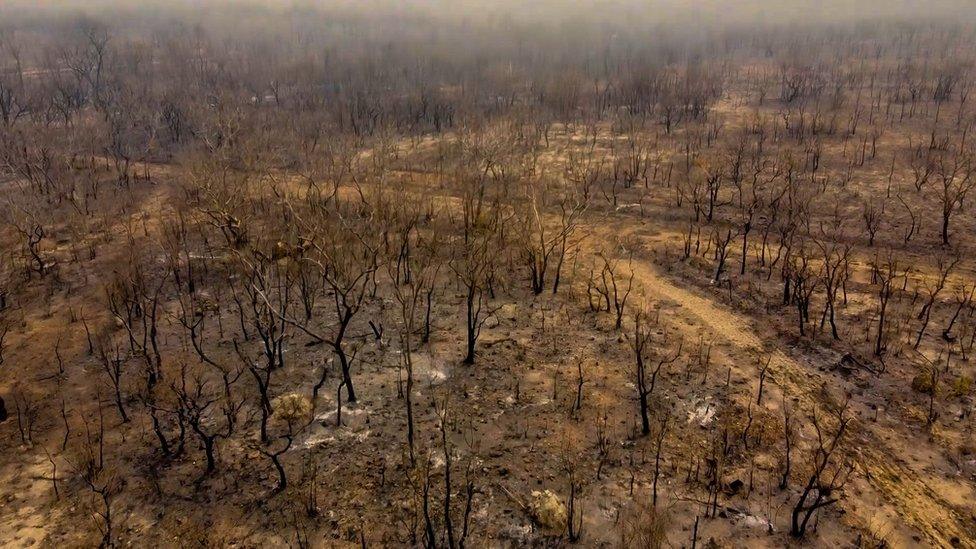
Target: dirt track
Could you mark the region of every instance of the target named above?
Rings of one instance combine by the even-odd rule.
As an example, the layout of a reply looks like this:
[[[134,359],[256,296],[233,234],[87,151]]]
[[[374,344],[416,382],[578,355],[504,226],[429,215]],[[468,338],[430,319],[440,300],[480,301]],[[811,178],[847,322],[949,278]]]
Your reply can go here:
[[[907,467],[899,457],[900,453],[886,439],[898,442],[898,436],[886,437],[875,423],[858,421],[853,431],[854,445],[857,450],[858,489],[851,490],[843,504],[846,512],[866,530],[883,530],[896,546],[916,546],[921,539],[936,547],[976,547],[976,522],[950,503],[912,468]],[[648,260],[635,257],[632,267],[635,277],[635,285],[647,298],[670,301],[679,305],[677,315],[685,324],[704,328],[707,334],[728,344],[740,354],[757,354],[763,352],[762,340],[753,328],[749,319],[670,281]],[[772,353],[769,377],[787,396],[797,398],[807,408],[823,405],[823,374],[778,350]],[[608,223],[588,227],[590,233],[605,241],[612,236],[613,230]],[[892,512],[899,518],[878,526],[879,505],[885,510]],[[864,404],[854,396],[851,404],[856,408]]]

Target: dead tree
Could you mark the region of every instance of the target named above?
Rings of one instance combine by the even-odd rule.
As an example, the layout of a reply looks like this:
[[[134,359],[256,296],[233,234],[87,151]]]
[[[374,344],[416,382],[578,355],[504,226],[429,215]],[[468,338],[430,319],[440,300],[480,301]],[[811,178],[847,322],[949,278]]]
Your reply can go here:
[[[108,377],[111,382],[115,404],[121,420],[124,423],[129,423],[129,418],[124,405],[124,400],[122,387],[123,381],[123,367],[126,362],[117,346],[114,348],[114,356],[110,356],[107,347],[110,343],[107,339],[102,339],[98,345],[98,353],[101,360],[101,364]]]
[[[836,318],[836,306],[839,292],[846,284],[849,273],[849,261],[852,250],[850,245],[840,245],[828,238],[815,241],[821,252],[822,266],[820,273],[820,282],[824,289],[824,309],[820,322],[820,329],[824,329],[825,323],[829,321],[833,340],[839,340]]]
[[[712,169],[705,168],[705,180],[707,200],[707,207],[705,213],[706,221],[710,223],[713,221],[717,208],[724,205],[720,200],[722,185],[725,175],[722,169]]]
[[[5,359],[5,353],[7,346],[6,339],[10,331],[10,323],[5,320],[0,320],[0,366],[3,366]],[[1,306],[0,310],[2,310]]]
[[[919,230],[919,223],[915,212],[907,203],[900,194],[897,197],[909,216],[910,223],[907,229],[905,229],[903,236],[903,240],[905,244],[908,244],[911,239]]]
[[[13,397],[18,431],[20,436],[21,442],[24,446],[31,446],[34,442],[34,434],[40,415],[41,410],[39,402],[30,394],[19,389],[13,393]]]
[[[282,442],[276,450],[270,445],[266,448],[258,448],[259,452],[270,459],[278,476],[277,482],[271,493],[272,496],[279,494],[287,488],[287,474],[281,459],[283,455],[291,449],[295,438],[309,426],[313,420],[313,407],[310,401],[300,394],[294,393],[283,395],[273,402],[276,421],[284,424],[280,429],[280,434],[275,438]]]
[[[788,487],[792,470],[792,456],[796,431],[791,409],[785,400],[785,396],[782,404],[783,416],[783,435],[784,448],[782,473],[779,484],[779,489],[784,490]]]
[[[25,264],[26,277],[30,280],[35,272],[42,280],[48,273],[51,266],[44,256],[41,245],[44,240],[48,235],[43,225],[34,213],[25,211],[22,217],[10,221],[13,227],[19,235],[24,248],[26,257]],[[13,205],[6,206],[13,210]]]
[[[272,373],[285,366],[285,341],[288,335],[290,297],[294,282],[293,276],[286,266],[259,256],[249,257],[239,253],[238,257],[244,294],[248,296],[247,305],[239,304],[241,316],[248,318],[261,343],[262,360],[252,360],[241,346],[237,339],[233,340],[235,350],[244,368],[252,374],[257,390],[261,414],[260,429],[260,439],[265,443],[269,442],[268,422],[273,412],[271,404]]]
[[[716,228],[714,235],[714,239],[716,246],[715,252],[716,268],[715,273],[712,280],[713,284],[718,284],[722,282],[722,276],[725,270],[725,266],[729,251],[729,246],[734,236],[732,229],[727,229],[725,237],[722,237],[720,229]]]
[[[937,172],[940,184],[938,189],[942,220],[941,229],[942,244],[948,246],[950,241],[950,222],[953,216],[962,206],[968,194],[976,183],[974,176],[976,170],[970,154],[962,152],[956,154],[947,153],[939,158]],[[951,154],[951,161],[944,157]]]
[[[850,463],[839,462],[836,455],[841,445],[851,418],[845,415],[847,407],[846,403],[836,412],[835,425],[829,427],[824,425],[818,415],[814,412],[812,425],[816,435],[815,446],[812,450],[811,465],[811,473],[791,513],[791,535],[796,538],[801,538],[805,535],[810,519],[818,510],[838,502],[842,496],[841,492],[853,467]]]
[[[459,494],[455,494],[454,463],[456,452],[448,433],[458,429],[450,411],[449,397],[445,395],[443,398],[434,398],[434,411],[438,419],[437,427],[441,456],[443,462],[441,516],[439,521],[431,512],[431,495],[432,479],[430,457],[427,462],[424,473],[422,501],[425,527],[424,534],[426,547],[444,546],[450,549],[464,549],[470,534],[471,516],[476,489],[473,476],[473,470],[469,463],[466,468],[463,489]],[[455,495],[461,495],[461,502],[455,502]],[[458,503],[464,503],[460,510]]]
[[[649,314],[645,311],[638,311],[634,317],[634,329],[633,336],[628,339],[635,356],[635,382],[642,432],[645,436],[651,434],[649,398],[653,393],[658,376],[664,367],[675,362],[680,355],[683,342],[679,340],[677,347],[673,353],[662,354],[656,353],[653,359],[651,347],[654,333],[648,324]],[[648,371],[650,371],[650,377],[648,380]],[[656,365],[650,365],[656,361]]]
[[[465,199],[462,215],[462,237],[456,240],[452,249],[452,256],[449,265],[463,288],[464,294],[465,334],[465,347],[464,364],[474,364],[475,360],[476,344],[486,320],[490,315],[491,308],[490,303],[491,285],[500,244],[499,231],[501,220],[495,207],[486,212],[483,204],[470,198]]]
[[[413,360],[413,343],[418,320],[424,297],[429,295],[436,283],[441,266],[439,259],[439,240],[435,233],[429,240],[421,238],[415,220],[411,220],[399,232],[400,244],[397,262],[388,262],[393,282],[393,294],[399,306],[400,319],[399,334],[400,354],[402,365],[406,373],[406,385],[404,393],[407,421],[407,439],[411,464],[415,464],[415,434],[413,400],[414,383]],[[401,250],[413,250],[405,253]]]
[[[633,260],[632,253],[628,253],[627,260],[629,273],[622,272],[619,259],[612,259],[602,252],[597,256],[602,265],[598,278],[591,269],[587,288],[591,310],[603,310],[614,313],[615,319],[615,329],[621,329],[627,301],[632,291],[635,274],[632,266]]]
[[[738,184],[739,189],[739,202],[740,210],[742,243],[741,254],[740,275],[745,276],[748,258],[748,238],[753,229],[756,216],[761,214],[765,207],[762,189],[780,177],[778,170],[774,170],[764,181],[761,176],[767,167],[767,163],[757,159],[753,170],[751,181],[748,187],[749,191],[747,198],[742,197],[747,193],[741,189],[742,184]],[[739,180],[735,176],[732,181]],[[765,246],[765,237],[762,245]]]
[[[216,471],[216,445],[219,440],[228,438],[232,432],[235,419],[225,414],[222,422],[217,406],[225,398],[230,398],[230,402],[224,402],[224,406],[231,406],[235,413],[243,405],[243,400],[235,405],[233,401],[233,395],[225,396],[222,390],[216,389],[203,371],[196,370],[188,371],[187,365],[181,365],[179,379],[171,382],[170,388],[176,399],[177,407],[176,411],[183,423],[187,424],[197,437],[204,451],[206,459],[205,469],[198,481],[202,481]]]
[[[963,310],[972,308],[973,299],[976,294],[976,282],[967,290],[967,285],[964,284],[955,291],[954,299],[956,306],[952,316],[947,324],[946,328],[942,332],[942,338],[946,341],[951,341],[955,340],[955,335],[953,335],[953,328]]]
[[[338,359],[348,402],[353,403],[357,401],[351,373],[352,362],[355,357],[355,351],[350,353],[347,348],[351,323],[362,308],[369,294],[369,286],[378,267],[378,252],[364,240],[348,233],[346,238],[354,239],[352,245],[335,245],[324,253],[326,260],[320,266],[324,278],[332,293],[332,300],[337,321],[331,333],[325,336],[310,334],[329,345]]]
[[[869,198],[864,200],[862,207],[862,218],[864,222],[866,231],[868,235],[868,247],[874,247],[875,239],[878,232],[884,220],[885,210],[885,205],[883,201],[879,207],[876,200]]]
[[[877,293],[878,299],[878,331],[873,353],[877,357],[882,357],[887,349],[887,315],[889,302],[896,288],[895,284],[898,278],[905,276],[900,270],[898,262],[893,253],[889,251],[887,260],[881,265],[876,264],[872,266],[876,283],[878,287]]]
[[[26,88],[20,46],[8,40],[0,50],[5,52],[14,62],[14,70],[0,75],[0,119],[5,127],[10,128],[23,117],[29,114],[31,106]]]
[[[758,377],[757,406],[762,404],[762,400],[765,380],[767,376],[767,373],[771,363],[772,358],[772,354],[767,356],[764,362],[760,356],[757,362]]]
[[[796,308],[798,315],[798,322],[799,334],[802,338],[805,334],[805,327],[810,320],[810,314],[809,310],[812,297],[822,279],[820,274],[814,272],[806,246],[801,243],[796,253],[792,254],[789,271],[792,282],[792,295],[790,300]]]
[[[582,484],[577,478],[576,468],[572,466],[568,467],[569,493],[567,500],[567,521],[566,525],[567,539],[572,543],[576,543],[582,538],[583,530],[584,509],[581,500]]]
[[[656,433],[654,437],[655,451],[654,471],[652,485],[652,506],[656,507],[658,498],[658,484],[661,472],[662,452],[670,421],[671,411],[670,407],[665,407],[665,410],[659,419]]]
[[[586,203],[577,198],[561,197],[558,201],[552,198],[559,190],[549,185],[545,185],[540,188],[530,187],[527,191],[528,196],[518,218],[525,238],[522,244],[524,258],[530,269],[532,293],[539,296],[547,286],[551,263],[555,261],[552,286],[554,294],[558,289],[562,269],[566,256],[573,246],[572,239],[577,227],[580,217],[586,209]],[[550,209],[557,209],[559,213],[559,225],[550,229],[547,217]],[[550,201],[556,202],[554,206],[550,206]]]
[[[130,353],[140,357],[144,364],[147,390],[151,391],[162,375],[162,356],[159,343],[159,302],[165,279],[154,281],[150,280],[150,276],[136,264],[126,272],[117,272],[113,281],[107,286],[105,291],[109,309],[117,324],[125,329]]]
[[[944,288],[948,278],[954,268],[962,260],[957,254],[950,258],[940,255],[938,259],[938,276],[933,283],[925,282],[927,298],[916,318],[922,321],[914,343],[913,348],[917,350],[919,347],[928,325],[934,305],[938,296]]]
[[[100,547],[114,547],[115,539],[115,517],[113,513],[113,505],[116,497],[121,493],[125,483],[117,467],[107,462],[111,455],[110,449],[106,448],[106,437],[104,421],[99,409],[97,431],[93,433],[91,424],[86,419],[85,426],[85,436],[67,460],[71,470],[81,479],[85,487],[91,495],[91,512],[101,535]]]

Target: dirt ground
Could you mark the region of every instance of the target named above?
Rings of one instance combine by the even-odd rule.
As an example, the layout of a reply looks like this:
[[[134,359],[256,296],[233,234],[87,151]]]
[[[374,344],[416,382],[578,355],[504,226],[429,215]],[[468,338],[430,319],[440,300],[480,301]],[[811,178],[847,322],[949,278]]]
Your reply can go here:
[[[574,262],[587,266],[609,243],[626,240],[640,244],[627,268],[633,273],[634,301],[656,310],[668,338],[708,347],[711,356],[707,367],[684,355],[666,370],[658,398],[671,406],[672,428],[665,445],[661,516],[671,545],[688,546],[697,521],[697,539],[733,546],[780,546],[788,541],[788,512],[793,490],[778,490],[775,478],[781,456],[773,434],[783,404],[813,408],[849,392],[855,419],[851,437],[856,474],[841,503],[818,516],[817,543],[851,545],[869,535],[895,546],[969,546],[973,529],[972,485],[960,477],[944,443],[888,410],[908,405],[894,402],[897,385],[874,387],[859,373],[845,375],[831,367],[840,359],[837,349],[793,341],[774,316],[752,313],[748,304],[728,303],[727,294],[689,266],[668,261],[663,250],[679,236],[653,218],[626,211],[590,211],[579,231],[586,237]],[[633,510],[626,502],[648,497],[649,442],[637,435],[627,337],[606,318],[586,312],[580,300],[585,289],[577,279],[568,295],[531,297],[515,294],[498,300],[498,310],[482,336],[478,366],[460,365],[461,335],[453,319],[462,295],[448,283],[435,315],[436,334],[426,350],[417,353],[418,407],[431,409],[433,395],[450,395],[450,407],[457,411],[457,456],[466,455],[477,490],[471,517],[485,543],[548,543],[555,539],[535,521],[528,505],[531,491],[550,490],[565,498],[567,471],[586,471],[583,527],[590,545],[612,544]],[[394,516],[405,486],[401,436],[402,425],[395,359],[384,337],[364,352],[357,376],[364,400],[343,410],[344,426],[335,428],[335,396],[324,395],[316,420],[288,455],[293,468],[302,470],[299,486],[315,485],[322,517],[299,520],[273,502],[253,499],[271,486],[272,475],[246,443],[220,449],[221,461],[234,469],[207,481],[202,493],[191,480],[200,458],[192,453],[153,473],[155,495],[138,479],[125,490],[144,494],[121,502],[122,539],[200,539],[209,544],[238,539],[247,544],[292,544],[297,532],[316,531],[338,540],[391,543],[396,525],[376,516]],[[10,449],[23,457],[3,467],[6,491],[2,532],[4,545],[83,545],[90,540],[78,526],[79,509],[93,502],[53,494],[47,448],[58,445],[56,429],[50,429],[43,440]],[[51,377],[53,340],[69,366],[68,385],[80,393],[97,373],[77,325],[53,311],[99,309],[97,284],[55,288],[35,302],[41,310],[24,309],[21,324],[11,336],[6,362],[39,381]],[[770,436],[748,457],[738,456],[725,465],[720,509],[714,517],[702,513],[708,491],[700,475],[700,453],[724,418],[741,414],[755,396],[758,356],[772,357],[761,412]],[[138,242],[150,243],[170,187],[164,182],[173,168],[157,165],[160,182],[137,203],[126,207],[129,225],[139,226]],[[145,423],[112,426],[119,445],[148,448],[150,441]],[[300,338],[292,344],[304,363],[317,364],[330,360],[326,350],[302,347]],[[581,409],[574,411],[576,364],[582,364],[585,380]],[[433,468],[443,468],[431,419],[426,418]],[[306,386],[312,372],[291,372],[281,388]],[[120,225],[106,224],[100,249],[110,250]],[[371,306],[378,318],[392,305],[387,298]],[[138,470],[138,453],[119,458]],[[106,251],[98,260],[110,264],[121,259]],[[319,468],[314,477],[305,478],[312,460]],[[104,266],[87,265],[91,278]],[[737,479],[746,487],[728,488]],[[16,436],[7,424],[8,441]]]
[[[973,441],[976,322],[973,199],[965,194],[949,204],[953,224],[943,235],[939,188],[976,181],[972,104],[901,78],[903,51],[862,59],[875,42],[851,42],[835,55],[827,33],[816,40],[821,63],[789,65],[749,40],[749,53],[667,64],[660,81],[626,80],[636,90],[625,106],[604,106],[619,90],[599,79],[575,91],[596,115],[549,89],[520,84],[517,66],[484,69],[511,87],[511,95],[454,85],[424,89],[417,120],[388,120],[351,100],[350,130],[344,117],[312,119],[313,102],[289,104],[289,85],[232,97],[183,98],[199,123],[192,140],[137,161],[85,141],[117,120],[94,100],[61,122],[56,108],[29,127],[52,141],[18,148],[32,133],[5,129],[0,271],[0,393],[8,415],[0,426],[0,542],[1,547],[707,547],[976,547],[976,446]],[[56,166],[71,191],[50,193],[34,166]],[[393,105],[413,93],[356,82]],[[55,79],[61,71],[28,66],[22,79]],[[547,84],[555,89],[583,78],[570,73]],[[213,62],[222,78],[245,68]],[[211,61],[201,53],[190,68],[204,73]],[[791,77],[808,87],[789,97]],[[668,85],[686,95],[669,104]],[[429,127],[416,122],[443,107]],[[30,169],[12,169],[19,154]],[[951,45],[959,37],[931,33]]]

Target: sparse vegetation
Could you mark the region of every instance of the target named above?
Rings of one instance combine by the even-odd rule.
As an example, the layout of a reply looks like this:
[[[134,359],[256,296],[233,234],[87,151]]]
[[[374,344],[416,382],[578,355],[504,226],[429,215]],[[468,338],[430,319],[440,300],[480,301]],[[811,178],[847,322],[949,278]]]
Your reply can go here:
[[[973,346],[976,340],[973,188],[976,184],[976,104],[969,97],[976,80],[976,9],[967,2],[708,2],[473,2],[215,1],[206,7],[101,0],[49,3],[0,3],[0,479],[8,489],[0,511],[0,544],[7,546],[239,545],[244,546],[559,546],[682,547],[810,543],[822,546],[975,546]]]

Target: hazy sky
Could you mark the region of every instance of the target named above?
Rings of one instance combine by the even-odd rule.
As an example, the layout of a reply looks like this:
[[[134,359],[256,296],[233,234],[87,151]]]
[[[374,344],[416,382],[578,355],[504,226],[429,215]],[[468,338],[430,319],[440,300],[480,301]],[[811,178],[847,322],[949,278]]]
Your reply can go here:
[[[156,12],[205,11],[229,7],[254,6],[273,9],[314,8],[323,10],[375,15],[410,13],[435,17],[470,18],[505,16],[533,21],[586,17],[596,20],[609,19],[636,22],[665,20],[669,18],[692,19],[700,22],[723,23],[761,22],[766,23],[860,20],[882,18],[947,18],[971,20],[976,14],[976,1],[972,0],[165,0],[2,0],[0,4],[0,11],[9,17],[28,13],[83,12],[92,15],[143,10]]]

